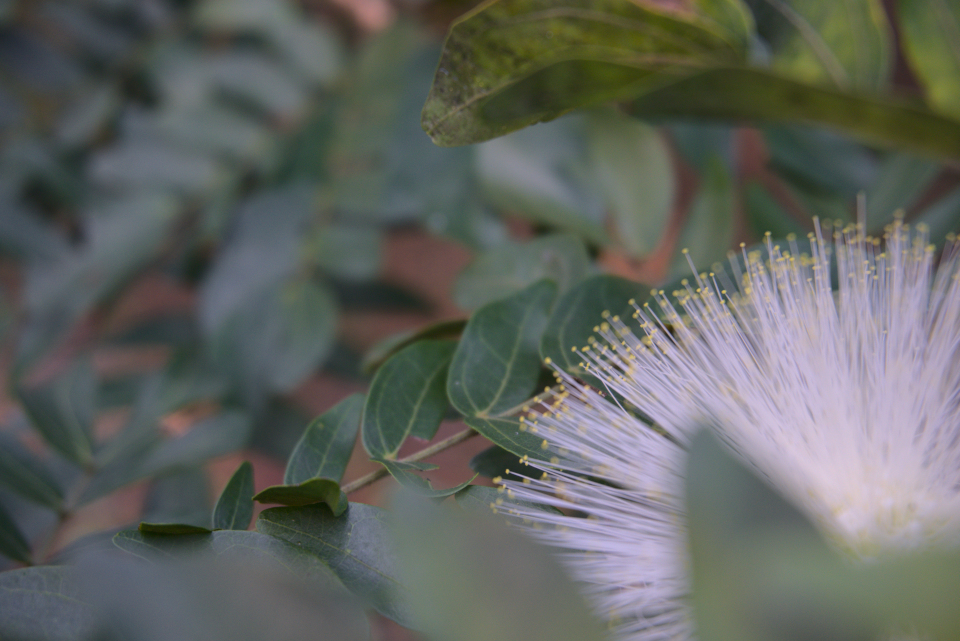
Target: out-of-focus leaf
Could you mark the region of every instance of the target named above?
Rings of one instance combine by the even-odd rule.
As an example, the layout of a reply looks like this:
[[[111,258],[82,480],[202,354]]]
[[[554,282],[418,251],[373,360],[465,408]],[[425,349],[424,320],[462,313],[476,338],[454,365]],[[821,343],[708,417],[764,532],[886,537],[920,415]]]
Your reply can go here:
[[[199,195],[211,192],[224,183],[226,177],[225,170],[209,155],[176,147],[158,140],[139,140],[135,139],[98,152],[89,160],[89,177],[92,182],[105,188],[119,190],[143,190],[170,191],[185,195]]]
[[[446,389],[447,374],[457,343],[450,341],[420,341],[407,347],[389,359],[376,373],[364,406],[362,425],[363,446],[372,457],[394,458],[409,434],[429,440],[436,432],[448,408]]]
[[[770,163],[778,171],[789,176],[809,188],[833,193],[849,198],[872,183],[878,166],[870,152],[855,142],[831,132],[795,126],[776,126],[765,129],[765,138],[770,155]]]
[[[249,525],[253,515],[254,471],[249,461],[244,461],[233,474],[219,497],[214,509],[212,519],[212,528],[224,530],[246,530]]]
[[[532,0],[514,0],[485,4],[459,19],[451,28],[423,114],[423,127],[440,144],[466,144],[489,139],[577,108],[624,96],[625,85],[637,85],[658,71],[680,65],[721,64],[744,60],[751,25],[748,11],[737,2],[699,3],[682,12],[660,4],[606,0],[602,2],[575,2],[561,7]],[[510,111],[491,118],[489,111]],[[494,101],[498,109],[489,109]]]
[[[55,3],[51,2],[42,4],[38,13],[42,20],[47,23],[44,28],[57,32],[57,42],[68,44],[65,48],[78,58],[88,56],[110,66],[115,66],[118,60],[123,60],[135,42],[135,36],[115,22],[104,18],[99,12],[71,3]]]
[[[734,206],[734,196],[730,176],[720,159],[716,159],[709,166],[699,193],[691,207],[688,219],[678,241],[678,247],[687,252],[699,270],[706,269],[715,262],[722,260],[730,249],[734,238],[733,218]],[[682,252],[674,259],[670,272],[675,275],[690,274],[690,268],[685,256]]]
[[[727,452],[715,438],[701,434],[690,443],[686,482],[689,540],[692,564],[693,607],[699,636],[706,641],[756,641],[773,638],[812,639],[879,639],[892,630],[909,629],[916,635],[946,640],[960,635],[960,617],[955,606],[955,595],[960,588],[960,554],[955,550],[935,549],[870,558],[869,562],[852,563],[829,547],[806,517]]]
[[[387,531],[387,513],[383,509],[358,503],[351,503],[346,513],[336,518],[326,506],[320,505],[303,507],[272,508],[261,513],[257,523],[257,531],[278,538],[314,554],[327,563],[349,590],[366,600],[382,614],[408,627],[411,623],[406,604],[407,592],[397,578],[396,563]]]
[[[209,489],[209,480],[203,468],[199,464],[189,467],[169,469],[150,484],[144,501],[141,518],[145,523],[155,524],[159,527],[169,526],[174,528],[195,526],[207,531],[210,520]]]
[[[267,36],[274,47],[296,71],[302,79],[312,84],[326,85],[334,81],[341,72],[344,55],[336,33],[317,21],[306,21],[301,19],[278,23],[269,29]]]
[[[775,238],[784,238],[791,233],[803,237],[808,231],[776,201],[766,188],[758,182],[751,182],[746,187],[744,204],[746,216],[754,235],[761,236],[768,232]]]
[[[295,119],[301,118],[307,106],[308,96],[304,87],[286,68],[267,56],[252,52],[235,50],[208,58],[199,62],[206,77],[224,93],[237,98],[274,118]]]
[[[550,450],[544,447],[545,441],[542,435],[535,434],[529,426],[514,418],[496,418],[492,419],[468,418],[464,422],[470,427],[495,444],[521,458],[525,456],[541,460],[548,459],[551,455]]]
[[[783,2],[764,3],[763,20],[758,17],[758,30],[772,48],[771,67],[785,75],[813,83],[832,84],[841,88],[870,92],[882,89],[886,83],[892,60],[892,35],[881,1],[867,0],[850,4],[817,2],[813,0],[795,0],[789,3]]]
[[[374,278],[380,270],[383,240],[381,232],[373,228],[343,225],[327,225],[318,230],[311,244],[311,251],[317,264],[327,272],[337,277],[353,280],[366,280]]]
[[[556,296],[556,287],[552,282],[543,280],[507,298],[488,304],[477,311],[469,320],[451,363],[447,383],[447,393],[452,405],[465,416],[489,417],[517,406],[530,396],[536,384],[540,369],[538,346]]]
[[[631,255],[642,256],[652,251],[657,245],[664,231],[673,206],[676,184],[670,153],[660,133],[654,128],[611,109],[595,111],[588,116],[588,134],[589,154],[616,226],[616,239]]]
[[[82,360],[75,363],[67,370],[51,381],[36,387],[19,386],[17,393],[34,427],[52,447],[69,459],[82,465],[91,462],[93,445],[92,431],[96,400],[97,380],[90,361]]]
[[[942,246],[945,238],[949,233],[960,231],[960,188],[957,188],[919,214],[916,220],[917,224],[924,223],[929,228],[930,240],[938,246]]]
[[[375,461],[383,465],[391,475],[403,486],[427,498],[441,498],[455,494],[470,484],[477,475],[454,487],[443,489],[434,489],[430,481],[414,473],[420,471],[425,471],[436,468],[438,466],[404,462],[377,458],[371,458]]]
[[[178,523],[153,523],[141,522],[138,527],[139,532],[147,534],[175,536],[178,535],[184,535],[207,534],[211,533],[211,529],[201,526]]]
[[[587,157],[586,122],[584,116],[571,116],[485,143],[477,148],[476,170],[483,193],[498,208],[531,220],[575,233],[594,243],[603,244],[608,240],[604,227],[604,200],[592,174]]]
[[[117,108],[120,102],[117,89],[108,83],[84,94],[75,104],[70,106],[57,125],[54,136],[58,145],[67,150],[74,150],[90,143],[100,130],[105,126],[108,119]]]
[[[273,486],[264,489],[253,497],[255,501],[267,504],[277,504],[298,507],[321,503],[326,504],[335,516],[339,516],[347,509],[348,503],[346,495],[340,490],[339,483],[331,479],[319,478],[313,478],[298,484],[292,484]]]
[[[21,208],[11,202],[3,202],[0,206],[0,252],[13,254],[21,258],[48,261],[56,260],[68,252],[69,247],[64,238],[50,226],[42,222],[39,216]]]
[[[480,255],[460,273],[454,286],[453,297],[459,307],[466,310],[472,310],[521,290],[544,278],[552,279],[558,285],[560,292],[566,291],[585,276],[589,265],[586,249],[581,241],[573,235],[563,234],[546,236],[523,244],[506,243]]]
[[[83,72],[79,62],[73,57],[54,47],[51,40],[43,39],[18,26],[7,30],[0,42],[0,65],[17,80],[33,90],[45,93],[54,93],[65,92],[75,88],[82,82]]]
[[[277,460],[287,460],[300,440],[304,433],[304,426],[309,424],[314,417],[307,413],[300,407],[283,398],[273,398],[268,404],[255,418],[254,432],[251,441],[251,446],[271,456]]]
[[[71,569],[63,566],[41,566],[8,571],[0,574],[0,598],[5,606],[0,611],[0,636],[12,639],[35,639],[47,641],[70,641],[84,637],[92,631],[95,615],[94,608],[87,603],[85,594],[73,580]]]
[[[901,153],[891,153],[880,165],[876,178],[871,186],[866,190],[864,198],[866,203],[867,227],[871,230],[880,230],[888,222],[892,220],[895,212],[901,209],[906,210],[927,188],[940,169],[940,165],[932,160]]]
[[[111,460],[91,481],[81,496],[80,503],[87,503],[135,481],[199,465],[212,458],[233,452],[246,445],[253,424],[248,414],[238,411],[226,411],[200,421],[185,434],[162,443],[145,452],[137,453],[133,451],[127,456]]]
[[[629,318],[634,311],[629,304],[630,299],[640,303],[647,298],[650,289],[638,283],[614,276],[594,276],[579,284],[559,299],[550,317],[540,342],[540,357],[570,372],[581,374],[579,349],[588,344],[589,339],[594,335],[594,328],[603,322],[604,312]]]
[[[406,517],[399,520],[395,529],[403,579],[410,587],[410,601],[415,621],[428,637],[453,641],[487,641],[491,639],[524,639],[542,641],[565,639],[600,641],[607,638],[603,627],[593,616],[575,585],[549,553],[518,533],[511,532],[493,519],[464,511],[445,510],[410,496],[394,507]]]
[[[297,21],[298,17],[291,3],[275,0],[204,0],[195,4],[193,8],[192,20],[199,27],[213,31],[258,33],[272,29],[275,25]]]
[[[733,126],[706,121],[681,121],[671,124],[668,128],[674,143],[682,157],[700,171],[704,171],[714,156],[720,156],[729,166],[733,164]]]
[[[960,38],[960,6],[947,0],[935,0],[931,2],[920,0],[900,0],[897,4],[904,53],[912,68],[922,82],[931,106],[955,117],[960,117]]]
[[[295,485],[316,478],[330,479],[336,482],[340,482],[352,452],[360,424],[364,403],[364,395],[359,393],[351,395],[317,418],[307,427],[289,458],[284,476],[284,484]]]
[[[376,344],[364,355],[361,368],[364,373],[370,373],[376,371],[391,357],[407,347],[422,340],[435,339],[458,339],[466,325],[467,320],[454,320],[452,321],[441,321],[412,332],[403,332],[389,337]]]
[[[30,546],[14,519],[4,506],[0,503],[0,554],[16,561],[26,564],[32,563]]]
[[[13,436],[6,432],[0,432],[0,481],[25,498],[54,509],[59,509],[63,501],[63,492],[58,481],[42,462]]]

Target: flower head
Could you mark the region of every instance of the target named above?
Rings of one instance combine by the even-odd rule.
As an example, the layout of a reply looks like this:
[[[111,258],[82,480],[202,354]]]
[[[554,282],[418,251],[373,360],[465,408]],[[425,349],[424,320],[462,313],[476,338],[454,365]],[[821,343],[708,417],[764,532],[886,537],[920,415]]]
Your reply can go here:
[[[957,252],[951,252],[935,270],[935,252],[922,229],[913,233],[898,220],[886,230],[885,241],[864,237],[859,226],[833,232],[831,243],[818,225],[804,254],[793,239],[786,248],[767,242],[767,252],[744,253],[744,268],[731,259],[736,286],[725,273],[700,274],[675,294],[677,305],[657,291],[654,305],[634,306],[639,329],[631,329],[623,319],[608,315],[596,329],[602,340],[582,349],[583,367],[607,389],[597,389],[561,372],[559,385],[544,396],[542,409],[525,418],[527,427],[545,437],[555,457],[539,464],[543,477],[510,485],[517,498],[578,510],[586,519],[528,510],[538,538],[558,547],[602,615],[612,622],[622,639],[682,639],[694,635],[686,597],[689,589],[683,499],[685,447],[695,428],[706,421],[719,426],[720,435],[748,464],[807,513],[837,546],[859,559],[927,544],[960,542],[960,287]]]

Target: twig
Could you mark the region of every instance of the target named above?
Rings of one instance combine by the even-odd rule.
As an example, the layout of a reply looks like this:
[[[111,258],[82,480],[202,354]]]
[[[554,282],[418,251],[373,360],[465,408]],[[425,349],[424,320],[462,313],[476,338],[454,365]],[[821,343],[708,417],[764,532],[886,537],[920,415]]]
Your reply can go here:
[[[468,428],[398,461],[404,463],[417,462],[456,445],[478,435],[472,428]],[[344,493],[349,494],[366,486],[388,475],[387,469],[382,467],[346,485],[341,488]]]

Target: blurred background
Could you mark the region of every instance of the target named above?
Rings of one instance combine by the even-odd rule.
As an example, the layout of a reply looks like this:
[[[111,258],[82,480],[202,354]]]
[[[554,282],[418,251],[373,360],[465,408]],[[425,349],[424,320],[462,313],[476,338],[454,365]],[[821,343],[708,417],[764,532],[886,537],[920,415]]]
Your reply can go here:
[[[51,510],[0,485],[0,501],[45,560],[73,547],[93,544],[138,521],[208,523],[210,506],[242,459],[254,462],[257,490],[281,483],[287,457],[310,420],[352,392],[365,390],[384,353],[410,332],[459,333],[448,322],[550,275],[562,291],[590,274],[611,273],[658,287],[689,272],[682,247],[705,269],[739,244],[811,231],[811,216],[850,222],[856,195],[866,194],[869,229],[881,230],[897,210],[927,225],[936,244],[958,228],[960,168],[954,163],[867,147],[844,136],[791,124],[754,128],[704,121],[639,122],[615,106],[577,113],[481,145],[437,148],[421,129],[420,115],[450,22],[472,5],[458,0],[0,0],[0,349],[7,392],[0,403],[0,447],[43,457],[69,490],[67,510]],[[441,488],[469,479],[468,461],[491,444],[476,438],[431,460],[442,465],[431,477]],[[918,96],[917,82],[897,49],[886,62],[892,95]],[[345,474],[346,483],[379,467],[358,448]],[[779,22],[757,2],[758,33],[776,43]],[[379,504],[392,480],[384,480],[350,496],[355,501]],[[99,448],[57,431],[88,422]],[[463,428],[448,420],[438,439]],[[410,440],[400,455],[423,447]]]

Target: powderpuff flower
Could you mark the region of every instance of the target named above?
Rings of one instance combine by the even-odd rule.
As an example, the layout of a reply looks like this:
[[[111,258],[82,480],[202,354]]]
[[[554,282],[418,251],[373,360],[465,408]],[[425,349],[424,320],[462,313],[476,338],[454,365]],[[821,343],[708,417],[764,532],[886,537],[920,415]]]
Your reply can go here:
[[[887,228],[884,242],[863,236],[861,225],[835,231],[817,226],[804,254],[794,238],[782,247],[767,240],[766,252],[743,252],[743,263],[731,259],[732,273],[700,274],[674,294],[675,304],[660,290],[651,305],[637,306],[632,325],[609,313],[595,330],[601,338],[582,349],[582,367],[594,377],[593,387],[564,373],[522,424],[543,439],[553,458],[535,464],[542,476],[506,484],[512,497],[576,511],[585,517],[518,508],[536,537],[558,548],[600,614],[611,623],[617,638],[630,641],[693,638],[684,516],[685,447],[697,426],[709,421],[744,461],[810,516],[830,541],[856,559],[869,559],[886,552],[960,541],[960,285],[957,252],[950,250],[935,269],[935,251],[922,228],[913,232],[899,220]]]

